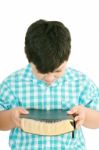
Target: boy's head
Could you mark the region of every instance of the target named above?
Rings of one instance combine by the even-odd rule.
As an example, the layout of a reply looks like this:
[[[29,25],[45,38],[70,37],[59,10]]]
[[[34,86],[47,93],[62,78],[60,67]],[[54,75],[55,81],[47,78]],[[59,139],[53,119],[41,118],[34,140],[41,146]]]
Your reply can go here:
[[[29,62],[34,64],[39,72],[42,73],[47,73],[52,72],[60,66],[65,61],[67,61],[70,53],[71,45],[71,39],[69,30],[60,22],[56,21],[51,21],[39,20],[30,25],[30,26],[27,31],[25,39],[25,52],[27,56]]]

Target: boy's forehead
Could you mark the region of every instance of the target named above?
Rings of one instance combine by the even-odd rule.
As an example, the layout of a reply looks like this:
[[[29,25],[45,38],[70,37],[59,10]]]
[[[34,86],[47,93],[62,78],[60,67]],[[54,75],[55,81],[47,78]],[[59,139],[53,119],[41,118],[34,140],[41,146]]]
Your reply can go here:
[[[57,68],[54,70],[57,70],[62,68],[66,65],[66,61],[64,62]]]
[[[59,67],[54,70],[55,71],[59,69],[64,68],[66,66],[67,62],[66,61],[62,63]],[[37,68],[35,64],[33,63],[31,63],[32,67],[36,69],[37,71]]]

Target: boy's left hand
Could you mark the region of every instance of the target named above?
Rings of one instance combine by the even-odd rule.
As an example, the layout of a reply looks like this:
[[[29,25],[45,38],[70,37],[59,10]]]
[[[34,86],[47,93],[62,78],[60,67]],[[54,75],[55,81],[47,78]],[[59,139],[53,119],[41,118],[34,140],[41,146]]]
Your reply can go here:
[[[79,106],[74,106],[74,107],[66,113],[71,114],[73,115],[76,122],[76,127],[78,130],[81,126],[82,125],[84,124],[86,116],[86,110],[87,108],[81,105],[77,105]]]

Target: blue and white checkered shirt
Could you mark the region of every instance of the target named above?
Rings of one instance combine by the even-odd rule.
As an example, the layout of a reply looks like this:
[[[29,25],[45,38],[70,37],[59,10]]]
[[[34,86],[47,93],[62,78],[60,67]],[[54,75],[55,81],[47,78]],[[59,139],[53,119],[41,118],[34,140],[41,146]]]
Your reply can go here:
[[[70,110],[73,106],[78,105],[84,105],[84,106],[92,108],[96,110],[99,110],[99,91],[98,89],[92,81],[88,79],[85,75],[75,70],[70,68],[66,69],[65,74],[54,83],[52,85],[48,86],[42,81],[41,80],[37,80],[32,73],[31,66],[29,63],[28,66],[24,69],[22,69],[12,74],[4,80],[0,86],[0,110],[5,110],[20,106],[26,108],[47,109],[59,109]],[[23,132],[21,129],[17,128],[13,129],[12,128],[9,139],[9,143],[11,148],[11,150],[85,150],[85,142],[82,131],[81,129],[75,131],[75,136],[73,140],[72,135],[72,133],[69,133],[57,136],[44,136],[31,134]]]

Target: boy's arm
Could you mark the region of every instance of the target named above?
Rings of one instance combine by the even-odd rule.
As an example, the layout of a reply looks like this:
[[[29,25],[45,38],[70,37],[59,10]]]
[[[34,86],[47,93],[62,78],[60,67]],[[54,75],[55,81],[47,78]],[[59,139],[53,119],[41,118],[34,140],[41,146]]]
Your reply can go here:
[[[0,130],[9,130],[15,127],[11,119],[11,110],[3,110],[5,111],[1,111],[0,114]]]
[[[26,114],[27,112],[24,108],[20,107],[13,108],[13,102],[16,103],[18,102],[18,100],[13,91],[12,89],[11,91],[11,87],[7,81],[5,79],[4,83],[3,81],[1,85],[0,83],[0,130],[10,130],[10,129],[18,127],[21,128],[20,117],[19,118],[20,114]]]
[[[86,115],[85,120],[83,125],[88,128],[99,128],[99,112],[98,111],[87,108],[86,111]]]
[[[20,114],[27,114],[28,113],[24,108],[18,107],[10,110],[6,110],[0,111],[0,130],[9,130],[13,128],[17,128],[15,127],[21,128],[21,123],[19,118]]]
[[[79,101],[78,105],[73,107],[69,112],[69,113],[74,115],[75,117],[76,124],[76,128],[78,128],[82,125],[88,128],[99,128],[99,90],[96,86],[91,80],[88,79],[83,82],[85,84],[83,85],[82,83],[82,87],[83,87],[81,92],[80,94]]]
[[[75,116],[76,126],[76,128],[80,128],[81,124],[82,125],[88,128],[99,128],[99,112],[95,110],[88,108],[85,107],[81,105],[77,105],[79,106],[74,106],[70,111],[69,109],[68,114],[71,114]]]

